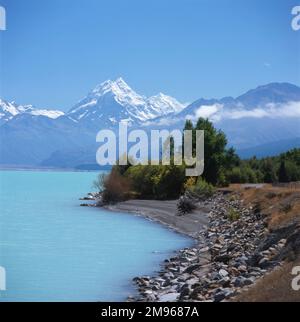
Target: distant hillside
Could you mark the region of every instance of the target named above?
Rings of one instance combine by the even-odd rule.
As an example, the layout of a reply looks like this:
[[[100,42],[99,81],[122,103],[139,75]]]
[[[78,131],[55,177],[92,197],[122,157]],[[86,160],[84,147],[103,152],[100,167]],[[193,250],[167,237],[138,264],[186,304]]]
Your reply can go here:
[[[283,153],[293,148],[300,148],[300,137],[298,138],[297,138],[272,142],[258,146],[246,149],[237,150],[238,155],[242,158],[245,159],[255,156],[258,158],[261,158],[271,156],[275,156],[279,154]]]
[[[215,127],[225,132],[229,145],[237,149],[242,157],[254,155],[260,156],[273,155],[299,145],[296,138],[300,138],[300,88],[296,85],[285,83],[271,83],[251,90],[237,98],[227,97],[220,99],[200,99],[187,106],[180,103],[174,98],[161,93],[150,97],[146,97],[135,92],[122,78],[113,81],[109,80],[102,83],[89,92],[86,96],[66,113],[57,110],[37,109],[30,105],[24,106],[0,100],[0,165],[41,166],[63,168],[72,168],[79,165],[94,164],[97,147],[96,142],[96,134],[102,129],[111,129],[117,131],[119,123],[126,121],[131,128],[141,128],[149,131],[153,129],[183,129],[186,118],[196,122],[199,117],[207,118],[213,122]]]

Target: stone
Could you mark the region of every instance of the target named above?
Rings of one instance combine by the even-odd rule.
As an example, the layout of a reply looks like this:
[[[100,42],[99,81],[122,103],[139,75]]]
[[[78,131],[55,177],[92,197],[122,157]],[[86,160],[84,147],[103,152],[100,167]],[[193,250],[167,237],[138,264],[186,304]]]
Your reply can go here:
[[[159,298],[159,302],[175,302],[180,295],[180,293],[166,293],[168,294],[161,295]]]
[[[198,251],[201,253],[208,252],[209,251],[209,247],[203,247],[205,248],[202,248]]]
[[[168,277],[167,280],[166,278],[162,284],[163,287],[167,287],[167,286],[171,285],[171,281]]]
[[[230,261],[231,257],[232,256],[226,255],[220,255],[215,257],[215,261],[224,263],[228,263]]]
[[[222,269],[220,271],[219,269],[219,274],[221,277],[225,277],[229,275],[229,274],[226,270]]]
[[[191,296],[191,299],[197,300],[199,296],[203,290],[203,288],[201,287],[196,287],[191,293],[190,298]]]
[[[214,295],[214,301],[216,302],[220,302],[226,298],[226,293],[223,291],[221,291],[217,293]]]
[[[223,278],[218,282],[224,287],[228,287],[230,285],[231,281],[229,277],[228,276]]]
[[[247,267],[244,265],[239,265],[241,266],[237,266],[239,267],[237,268],[239,272],[244,272],[242,273],[247,272]]]
[[[184,287],[186,288],[183,288],[180,294],[179,300],[180,299],[182,299],[190,294],[190,289],[188,287]]]
[[[184,272],[185,273],[191,274],[193,271],[198,269],[202,266],[198,264],[193,264],[195,265],[192,265],[187,268],[186,269]]]
[[[247,286],[253,284],[253,280],[250,278],[245,278],[241,276],[242,277],[237,277],[235,281],[234,282],[234,286],[237,287],[242,287]]]
[[[265,258],[263,258],[259,261],[258,266],[261,268],[265,268],[269,266],[269,261],[268,259],[264,257]]]

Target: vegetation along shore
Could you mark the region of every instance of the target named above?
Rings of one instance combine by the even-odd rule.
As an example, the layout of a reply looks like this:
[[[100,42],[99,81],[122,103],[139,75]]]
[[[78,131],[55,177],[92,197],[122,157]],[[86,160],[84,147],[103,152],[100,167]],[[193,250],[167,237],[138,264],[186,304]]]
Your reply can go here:
[[[139,293],[138,297],[128,297],[129,301],[300,301],[300,293],[292,289],[292,268],[300,265],[300,184],[300,149],[295,149],[273,158],[241,160],[232,148],[228,148],[225,134],[216,130],[208,120],[199,119],[195,126],[188,120],[184,129],[205,130],[205,167],[202,177],[185,177],[185,165],[179,166],[172,164],[168,166],[115,166],[107,176],[101,176],[94,184],[100,189],[98,194],[90,195],[89,199],[96,199],[96,205],[122,211],[133,212],[165,225],[170,228],[194,238],[196,242],[194,247],[178,251],[173,258],[167,259],[156,276],[134,277]]]

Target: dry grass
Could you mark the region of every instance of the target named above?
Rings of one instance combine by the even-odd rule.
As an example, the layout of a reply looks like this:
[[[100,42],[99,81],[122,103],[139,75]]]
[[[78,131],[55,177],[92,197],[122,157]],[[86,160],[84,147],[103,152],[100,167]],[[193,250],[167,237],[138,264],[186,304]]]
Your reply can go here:
[[[103,179],[103,184],[104,190],[102,195],[104,203],[113,203],[121,201],[127,199],[130,192],[131,185],[129,179],[121,176],[117,171],[113,170],[112,170],[109,175],[105,176]]]
[[[300,258],[298,260],[292,263],[286,263],[281,267],[276,268],[274,271],[264,277],[260,280],[252,287],[245,291],[234,299],[233,301],[238,302],[300,302],[300,291],[293,291],[291,284],[294,277],[291,273],[294,266],[300,266]]]
[[[228,188],[234,198],[237,195],[244,200],[244,204],[248,206],[257,207],[260,211],[262,215],[266,216],[268,227],[271,231],[281,227],[286,226],[295,222],[300,222],[300,188],[295,189],[276,187],[270,185],[266,185],[261,188],[246,188],[241,185],[232,185]],[[290,262],[285,262],[282,266],[277,268],[272,272],[261,279],[255,285],[244,291],[232,301],[247,302],[300,302],[300,291],[294,291],[291,286],[293,277],[291,271],[294,266],[300,266],[300,256],[297,260]]]
[[[231,185],[229,188],[233,195],[238,194],[240,198],[244,200],[244,203],[248,206],[258,207],[263,215],[267,216],[268,222],[268,227],[272,230],[286,225],[294,221],[300,221],[300,189],[294,189],[273,187],[270,185],[266,185],[262,188],[245,188],[241,185]]]

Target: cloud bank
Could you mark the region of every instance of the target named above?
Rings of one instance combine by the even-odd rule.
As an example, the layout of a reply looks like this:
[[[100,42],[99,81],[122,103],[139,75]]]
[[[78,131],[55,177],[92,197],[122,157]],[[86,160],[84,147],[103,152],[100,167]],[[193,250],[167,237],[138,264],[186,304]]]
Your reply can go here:
[[[249,110],[242,107],[234,108],[225,107],[224,105],[220,104],[208,105],[210,106],[205,105],[201,106],[195,111],[194,115],[187,115],[186,119],[196,120],[200,117],[207,118],[214,122],[218,122],[225,119],[231,119],[254,118],[300,118],[300,102],[290,102],[285,104],[268,104],[264,107],[258,107],[254,109]]]

